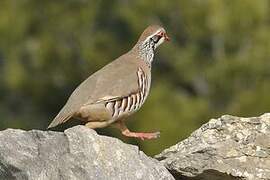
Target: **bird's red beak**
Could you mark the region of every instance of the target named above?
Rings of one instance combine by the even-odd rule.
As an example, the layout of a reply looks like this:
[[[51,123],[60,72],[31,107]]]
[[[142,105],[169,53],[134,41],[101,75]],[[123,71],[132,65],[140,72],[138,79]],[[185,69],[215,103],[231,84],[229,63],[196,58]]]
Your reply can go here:
[[[162,31],[161,31],[157,34],[159,35],[157,36],[164,37],[166,41],[170,41],[170,39],[166,33]]]
[[[164,35],[163,35],[166,41],[170,41],[170,38],[165,32]]]

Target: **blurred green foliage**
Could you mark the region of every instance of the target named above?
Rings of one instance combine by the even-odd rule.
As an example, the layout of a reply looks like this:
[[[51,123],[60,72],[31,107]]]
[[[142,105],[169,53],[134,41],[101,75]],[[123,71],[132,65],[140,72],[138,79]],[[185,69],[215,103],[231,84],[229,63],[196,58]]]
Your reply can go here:
[[[43,1],[27,0],[1,0],[0,5],[0,104],[1,128],[45,129],[49,123],[58,112],[76,86],[92,73],[127,51],[133,46],[141,32],[150,24],[157,23],[163,24],[172,41],[163,45],[158,49],[153,66],[153,81],[150,96],[141,110],[130,118],[129,128],[134,131],[142,131],[161,130],[161,137],[153,141],[142,141],[123,138],[117,130],[109,128],[99,132],[119,137],[127,142],[136,144],[148,154],[154,154],[184,138],[210,118],[219,116],[226,113],[241,116],[256,116],[270,110],[270,98],[269,94],[270,84],[270,15],[269,11],[270,5],[268,0],[233,0],[173,0],[169,1],[139,0],[119,0],[101,1],[75,0],[57,1],[47,0]]]

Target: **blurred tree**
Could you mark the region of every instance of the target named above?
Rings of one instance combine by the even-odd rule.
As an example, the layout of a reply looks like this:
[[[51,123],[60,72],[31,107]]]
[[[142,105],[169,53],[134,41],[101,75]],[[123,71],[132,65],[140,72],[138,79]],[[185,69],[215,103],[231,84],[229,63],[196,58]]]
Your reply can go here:
[[[152,90],[146,103],[140,111],[130,118],[131,129],[135,131],[161,130],[161,138],[157,140],[144,142],[128,139],[123,140],[138,144],[147,154],[154,154],[182,139],[211,117],[216,117],[227,113],[243,116],[254,116],[268,111],[270,106],[270,99],[267,94],[270,86],[270,56],[268,52],[270,48],[269,1],[265,0],[256,1],[250,0],[243,1],[239,0],[232,1],[228,0],[195,0],[147,1],[118,0],[106,1],[68,0],[64,1],[2,0],[0,4],[0,94],[0,114],[2,119],[0,123],[1,130],[8,127],[30,129],[36,128],[44,130],[63,105],[76,86],[92,73],[131,48],[144,28],[153,23],[162,23],[173,40],[159,48],[154,62]],[[115,135],[122,138],[119,132],[113,129],[99,130],[102,133]]]

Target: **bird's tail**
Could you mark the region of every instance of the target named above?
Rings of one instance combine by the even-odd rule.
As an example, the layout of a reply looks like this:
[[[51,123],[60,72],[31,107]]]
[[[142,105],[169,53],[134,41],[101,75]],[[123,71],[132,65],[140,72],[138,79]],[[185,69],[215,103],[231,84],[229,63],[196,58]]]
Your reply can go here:
[[[49,125],[47,128],[48,129],[52,128],[67,121],[68,120],[72,117],[72,113],[70,113],[66,112],[64,108],[59,112],[59,113],[53,120]]]

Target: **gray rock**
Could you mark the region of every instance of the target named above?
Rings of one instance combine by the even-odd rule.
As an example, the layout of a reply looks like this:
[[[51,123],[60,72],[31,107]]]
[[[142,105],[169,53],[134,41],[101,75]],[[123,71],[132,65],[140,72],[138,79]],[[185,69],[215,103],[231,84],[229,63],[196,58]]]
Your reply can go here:
[[[226,115],[220,118],[211,120],[193,133],[192,135],[183,141],[165,150],[160,154],[156,156],[170,171],[174,175],[176,179],[198,179],[203,180],[248,179],[252,180],[261,179],[270,179],[270,114],[265,114],[259,117],[249,118],[243,118]]]
[[[166,179],[170,180],[174,178],[160,162],[147,156],[135,146],[126,144],[115,138],[98,135],[95,131],[83,126],[76,126],[65,131],[64,133],[60,132],[32,130],[28,131],[9,129],[0,132],[0,179],[15,179],[22,180],[26,179],[33,180],[62,180],[74,180],[78,179],[82,180],[87,179],[104,180],[111,179],[120,180],[147,179],[151,180],[162,179]]]

